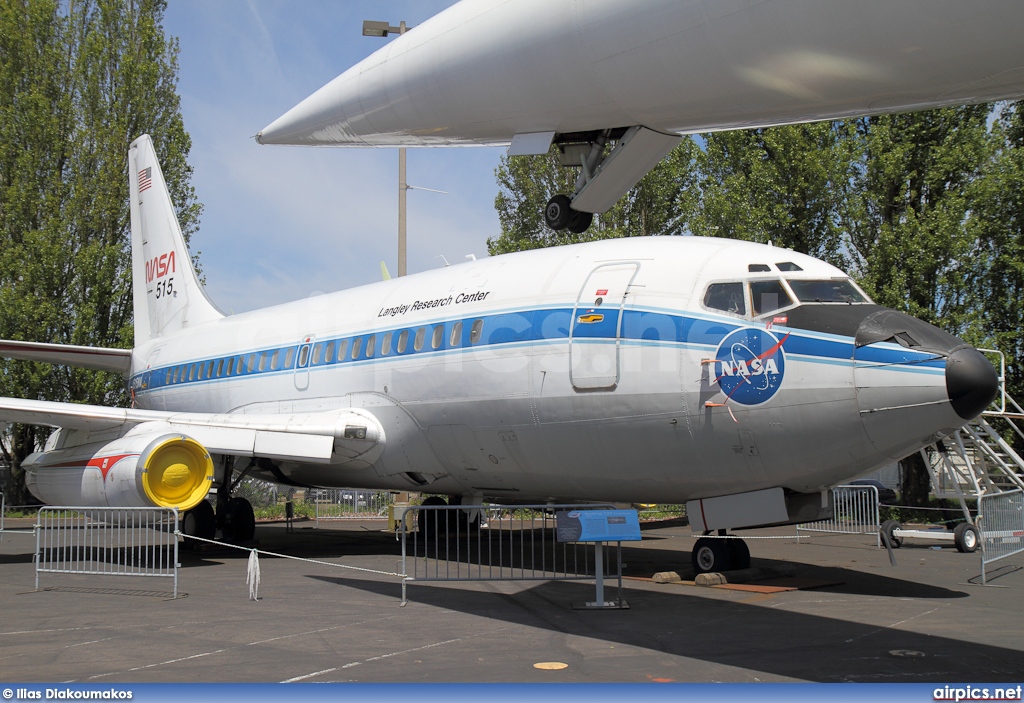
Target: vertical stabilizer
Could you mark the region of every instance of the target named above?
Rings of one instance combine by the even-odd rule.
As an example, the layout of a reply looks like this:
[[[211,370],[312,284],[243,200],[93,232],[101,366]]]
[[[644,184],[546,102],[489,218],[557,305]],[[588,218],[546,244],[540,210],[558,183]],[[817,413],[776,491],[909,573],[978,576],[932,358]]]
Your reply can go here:
[[[197,278],[149,135],[142,135],[131,144],[129,152],[130,207],[132,242],[133,290],[136,347],[153,338],[172,334],[189,326],[221,318],[223,314],[210,302]]]

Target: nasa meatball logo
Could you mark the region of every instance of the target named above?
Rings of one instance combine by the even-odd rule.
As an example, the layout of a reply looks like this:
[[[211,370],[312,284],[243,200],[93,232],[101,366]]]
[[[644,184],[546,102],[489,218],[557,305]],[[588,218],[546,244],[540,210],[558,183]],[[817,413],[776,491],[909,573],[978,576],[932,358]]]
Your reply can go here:
[[[770,332],[759,328],[744,328],[731,333],[723,339],[719,346],[712,366],[714,373],[713,384],[717,383],[729,399],[744,405],[758,405],[770,400],[781,386],[785,371],[785,355],[782,347],[789,334],[780,339]]]

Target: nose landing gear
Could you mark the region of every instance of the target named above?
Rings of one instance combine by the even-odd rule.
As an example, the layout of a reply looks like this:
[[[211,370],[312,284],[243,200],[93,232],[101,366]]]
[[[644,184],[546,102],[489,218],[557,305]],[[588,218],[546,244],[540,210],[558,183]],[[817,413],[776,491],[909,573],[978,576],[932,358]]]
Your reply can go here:
[[[744,540],[734,537],[722,539],[726,536],[724,530],[720,530],[718,538],[705,536],[697,540],[691,553],[691,561],[695,574],[745,569],[750,567],[750,555],[749,550]]]

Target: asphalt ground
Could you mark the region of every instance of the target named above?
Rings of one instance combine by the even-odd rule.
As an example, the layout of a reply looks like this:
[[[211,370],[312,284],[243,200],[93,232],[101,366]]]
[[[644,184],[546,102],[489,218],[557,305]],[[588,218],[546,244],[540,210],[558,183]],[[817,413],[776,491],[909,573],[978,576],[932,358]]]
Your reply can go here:
[[[1024,682],[1024,570],[1005,574],[986,587],[968,583],[980,573],[979,554],[961,554],[951,545],[908,540],[896,553],[896,568],[871,536],[823,535],[748,540],[755,567],[830,585],[809,590],[757,593],[650,581],[653,573],[674,570],[686,579],[693,540],[687,527],[672,522],[646,526],[642,543],[623,543],[625,610],[577,611],[572,604],[595,599],[594,581],[529,581],[409,583],[407,606],[400,607],[400,578],[336,567],[342,565],[388,572],[399,571],[401,546],[380,522],[297,523],[292,534],[281,524],[259,524],[256,535],[258,548],[325,562],[331,566],[262,556],[259,600],[250,600],[246,580],[248,552],[224,549],[182,554],[178,599],[169,599],[170,583],[163,579],[42,574],[40,591],[34,592],[33,538],[5,533],[0,544],[0,680],[31,682],[628,682]],[[744,533],[756,537],[793,535],[793,527]],[[1024,565],[1024,558],[1010,558],[994,566]],[[614,580],[608,580],[606,596],[615,597]],[[565,664],[559,668],[537,668],[546,663]]]

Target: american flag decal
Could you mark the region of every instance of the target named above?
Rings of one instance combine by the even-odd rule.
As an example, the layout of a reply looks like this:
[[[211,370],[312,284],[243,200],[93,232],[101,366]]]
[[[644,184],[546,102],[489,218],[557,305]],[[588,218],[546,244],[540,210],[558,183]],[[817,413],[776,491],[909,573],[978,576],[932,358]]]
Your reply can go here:
[[[152,167],[148,167],[138,172],[138,185],[140,193],[150,188],[152,184],[151,175]]]

